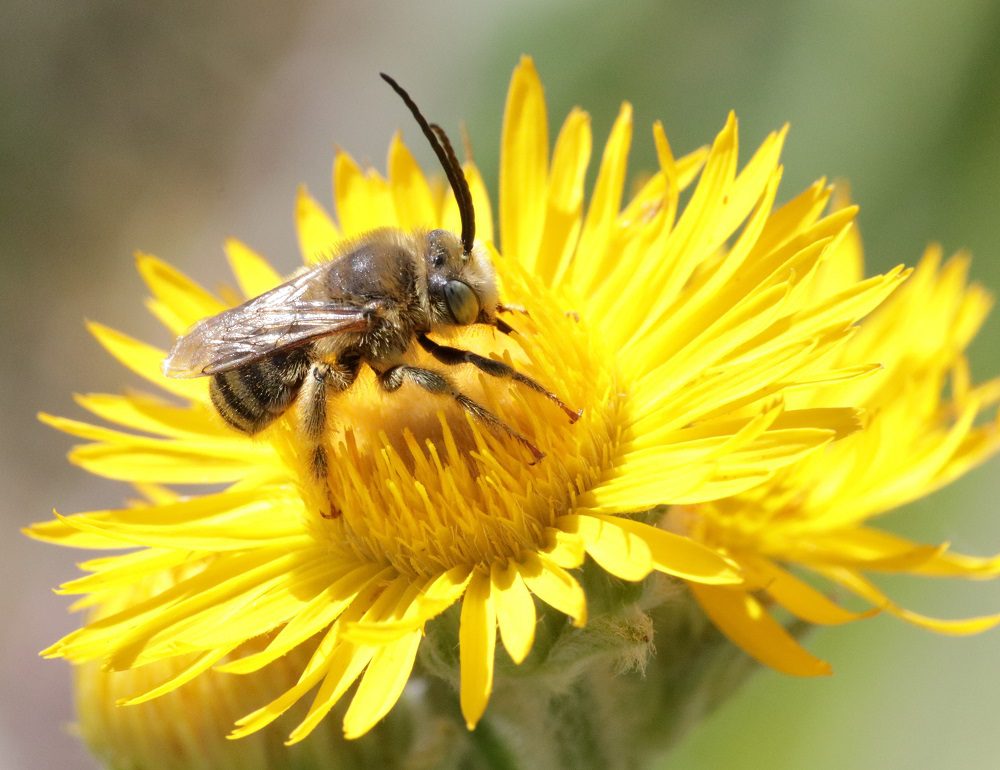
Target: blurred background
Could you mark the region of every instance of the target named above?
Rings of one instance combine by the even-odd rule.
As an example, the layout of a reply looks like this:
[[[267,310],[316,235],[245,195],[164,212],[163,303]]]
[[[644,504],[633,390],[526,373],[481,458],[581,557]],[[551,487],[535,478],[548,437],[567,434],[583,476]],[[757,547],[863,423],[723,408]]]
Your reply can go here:
[[[599,147],[623,98],[636,106],[633,170],[656,168],[649,126],[660,117],[678,154],[710,141],[732,108],[739,114],[745,153],[775,127],[791,122],[781,197],[786,200],[820,175],[851,180],[872,271],[916,259],[930,240],[974,252],[974,279],[1000,290],[1000,5],[990,0],[793,1],[720,2],[506,2],[351,3],[178,0],[148,13],[145,4],[92,0],[70,3],[6,0],[0,13],[0,314],[6,349],[0,373],[3,592],[0,596],[0,766],[12,768],[93,768],[68,727],[72,720],[69,666],[39,660],[36,652],[78,624],[49,589],[73,575],[77,554],[29,542],[16,529],[51,514],[119,505],[128,493],[122,485],[89,477],[62,458],[73,441],[36,423],[38,410],[80,418],[72,392],[115,392],[131,382],[86,333],[82,320],[92,318],[166,347],[167,336],[143,309],[144,290],[133,268],[132,250],[152,251],[211,286],[226,278],[221,243],[236,234],[289,271],[297,262],[292,215],[296,184],[304,182],[326,202],[334,144],[381,167],[394,128],[415,136],[408,117],[377,75],[381,69],[398,76],[429,115],[452,131],[465,119],[481,169],[495,191],[499,131],[508,77],[521,52],[533,55],[546,86],[552,133],[574,103],[590,111]],[[965,640],[938,637],[885,618],[812,634],[808,646],[834,664],[834,678],[806,682],[763,671],[688,740],[664,767],[873,768],[994,766],[1000,751],[1000,631]],[[996,461],[891,520],[895,530],[978,554],[1000,551],[1000,464]],[[888,583],[893,595],[912,608],[952,617],[1000,610],[1000,584]],[[971,353],[978,378],[1000,373],[1000,319],[994,315]],[[425,164],[431,154],[412,142]]]

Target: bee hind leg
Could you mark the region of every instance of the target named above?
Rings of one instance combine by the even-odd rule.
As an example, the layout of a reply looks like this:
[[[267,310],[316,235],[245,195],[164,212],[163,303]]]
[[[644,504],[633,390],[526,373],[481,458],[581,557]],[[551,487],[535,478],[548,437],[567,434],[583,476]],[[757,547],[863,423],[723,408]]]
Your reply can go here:
[[[418,340],[422,347],[441,363],[448,365],[471,364],[488,375],[502,379],[511,379],[543,395],[557,405],[568,417],[571,423],[575,423],[582,414],[582,410],[574,410],[565,403],[555,394],[533,379],[521,373],[504,363],[472,352],[439,344],[424,335],[419,335]]]
[[[309,463],[315,481],[323,486],[329,509],[321,511],[322,518],[337,518],[342,514],[332,497],[328,477],[329,463],[326,447],[324,442],[327,423],[327,406],[329,391],[340,392],[348,389],[354,381],[360,367],[360,360],[351,359],[333,364],[322,362],[313,362],[302,386],[299,397],[302,429],[309,451]]]
[[[533,456],[532,465],[543,459],[545,455],[525,437],[480,404],[459,391],[445,375],[428,369],[406,365],[397,365],[379,374],[379,383],[388,392],[395,392],[407,380],[429,392],[438,395],[445,395],[454,398],[463,409],[494,432],[505,434],[525,447]]]

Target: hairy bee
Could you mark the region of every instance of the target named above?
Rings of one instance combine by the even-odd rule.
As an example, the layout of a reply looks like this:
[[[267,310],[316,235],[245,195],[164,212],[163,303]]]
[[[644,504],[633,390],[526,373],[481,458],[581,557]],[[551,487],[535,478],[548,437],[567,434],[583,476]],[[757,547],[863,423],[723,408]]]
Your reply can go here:
[[[481,405],[458,390],[443,372],[406,364],[405,355],[414,340],[443,366],[468,364],[493,377],[511,379],[553,400],[574,422],[580,415],[539,383],[502,362],[468,351],[436,343],[427,335],[442,327],[486,324],[508,334],[513,329],[496,315],[505,308],[499,302],[494,270],[484,249],[475,243],[475,219],[470,189],[450,142],[441,127],[428,123],[407,93],[385,73],[381,77],[396,91],[414,116],[442,164],[458,204],[462,227],[461,236],[442,230],[408,233],[395,229],[378,229],[343,247],[341,254],[234,308],[200,322],[177,340],[163,365],[165,375],[175,377],[211,376],[210,396],[221,417],[234,428],[250,435],[263,429],[298,401],[303,433],[311,448],[311,465],[318,481],[327,479],[327,455],[322,442],[329,394],[349,389],[364,364],[371,367],[384,390],[392,393],[408,382],[428,392],[453,398],[465,411],[492,430],[523,444],[537,463],[544,454],[525,437]]]

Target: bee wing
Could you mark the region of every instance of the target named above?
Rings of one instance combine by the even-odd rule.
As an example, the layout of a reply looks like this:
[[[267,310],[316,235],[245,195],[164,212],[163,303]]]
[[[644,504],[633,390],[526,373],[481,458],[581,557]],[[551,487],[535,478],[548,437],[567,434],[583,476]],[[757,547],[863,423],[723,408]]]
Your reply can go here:
[[[302,298],[316,272],[310,271],[243,304],[200,322],[178,339],[163,364],[163,374],[172,377],[192,377],[215,374],[245,365],[280,350],[303,344],[313,339],[335,333],[362,332],[368,329],[376,309],[373,303],[357,303],[342,299],[320,300]]]

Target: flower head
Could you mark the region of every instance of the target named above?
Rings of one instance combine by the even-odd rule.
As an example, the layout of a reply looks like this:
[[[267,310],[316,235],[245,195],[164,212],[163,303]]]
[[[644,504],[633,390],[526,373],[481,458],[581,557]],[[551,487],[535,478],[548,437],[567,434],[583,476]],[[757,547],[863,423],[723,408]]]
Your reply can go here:
[[[748,584],[728,590],[691,585],[696,597],[712,620],[734,641],[759,660],[779,670],[800,675],[828,674],[829,666],[803,649],[766,610],[773,603],[800,620],[817,624],[836,624],[857,620],[883,610],[916,625],[946,634],[973,634],[998,625],[1000,615],[953,620],[930,618],[897,605],[868,579],[869,572],[987,579],[1000,573],[1000,557],[977,558],[950,552],[948,544],[924,545],[874,527],[869,520],[938,489],[1000,450],[1000,418],[987,414],[1000,399],[1000,379],[972,387],[964,352],[990,309],[991,299],[981,287],[967,283],[968,258],[960,254],[943,263],[940,247],[930,247],[909,279],[860,327],[857,334],[835,354],[840,367],[876,359],[884,368],[870,377],[789,397],[801,407],[852,404],[866,409],[863,429],[778,472],[766,483],[741,495],[672,512],[674,526],[740,563]],[[837,292],[857,281],[863,273],[863,257],[858,233],[853,233],[832,252],[816,288],[821,294]],[[788,569],[799,567],[872,605],[868,612],[849,612]]]
[[[470,728],[482,717],[493,685],[496,635],[515,664],[531,653],[539,608],[551,607],[579,626],[587,621],[587,596],[573,571],[588,555],[610,575],[636,582],[655,571],[703,586],[734,585],[744,580],[732,559],[696,541],[625,515],[668,505],[693,505],[746,492],[860,425],[852,403],[811,403],[791,394],[864,376],[875,364],[840,354],[855,323],[883,301],[904,277],[903,270],[821,291],[825,264],[850,232],[852,208],[823,216],[828,189],[819,182],[781,208],[775,208],[783,130],[770,135],[741,170],[737,163],[737,123],[731,116],[711,146],[676,159],[659,124],[652,130],[661,168],[623,204],[632,116],[624,104],[605,145],[592,197],[585,207],[583,193],[592,140],[587,114],[571,111],[550,154],[542,86],[528,58],[515,71],[507,101],[502,143],[498,252],[489,198],[474,165],[466,163],[483,247],[491,252],[505,303],[527,309],[510,316],[510,337],[477,326],[453,332],[446,343],[502,359],[584,412],[574,425],[553,402],[514,381],[492,378],[470,366],[448,370],[456,389],[486,406],[547,455],[532,465],[521,443],[486,429],[451,400],[411,388],[384,394],[365,368],[351,388],[332,399],[322,441],[329,459],[327,485],[341,515],[327,518],[294,409],[253,441],[225,426],[211,406],[207,380],[170,380],[161,374],[163,351],[96,324],[91,329],[110,354],[176,400],[138,394],[81,396],[80,405],[116,428],[45,416],[47,423],[90,442],[72,451],[70,459],[96,474],[140,484],[149,499],[136,507],[79,514],[32,527],[34,537],[76,547],[140,549],[85,563],[88,574],[61,587],[88,606],[117,605],[46,651],[78,663],[101,659],[111,670],[130,669],[175,658],[184,661],[170,680],[133,695],[134,703],[180,686],[209,669],[251,675],[303,647],[311,652],[296,681],[275,699],[239,720],[234,737],[259,731],[315,689],[309,710],[289,739],[304,739],[357,682],[343,719],[347,737],[361,736],[399,699],[431,620],[459,603],[460,704]],[[424,175],[398,136],[390,146],[387,179],[339,153],[334,164],[336,223],[306,191],[299,191],[296,219],[304,260],[311,265],[339,253],[341,242],[380,227],[458,229],[457,204]],[[226,250],[241,293],[214,295],[152,256],[139,255],[138,268],[153,294],[148,306],[173,334],[281,282],[268,262],[235,240]],[[135,583],[175,574],[168,587],[130,603],[118,601]],[[223,490],[187,498],[161,486],[223,483]],[[423,366],[440,366],[414,346],[409,355]]]

